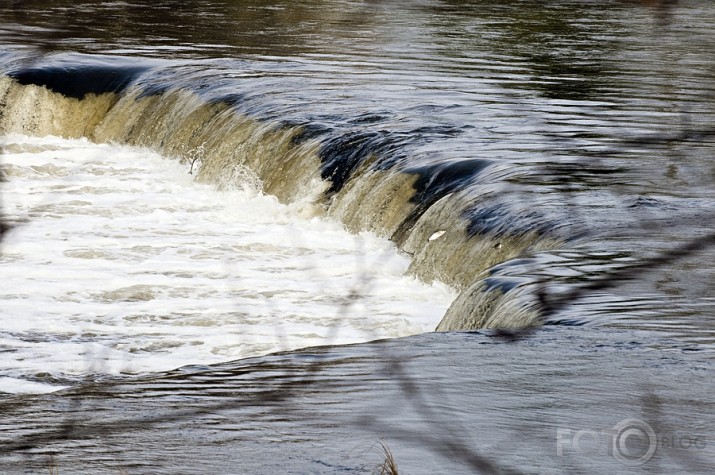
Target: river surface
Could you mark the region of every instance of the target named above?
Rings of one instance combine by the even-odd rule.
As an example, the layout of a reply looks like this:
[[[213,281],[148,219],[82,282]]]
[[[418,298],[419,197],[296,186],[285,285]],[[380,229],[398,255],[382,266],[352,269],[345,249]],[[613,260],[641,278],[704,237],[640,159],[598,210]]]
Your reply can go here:
[[[409,262],[383,239],[349,234],[333,222],[310,217],[311,209],[281,205],[275,198],[259,194],[250,175],[238,182],[244,189],[218,191],[209,186],[196,184],[185,166],[146,150],[58,139],[5,136],[4,168],[9,179],[3,190],[6,217],[22,223],[4,242],[2,262],[6,278],[2,293],[5,337],[2,347],[15,363],[7,365],[0,391],[13,392],[29,388],[21,378],[29,374],[36,380],[83,376],[88,371],[114,374],[169,370],[186,364],[216,362],[303,347],[403,336],[433,330],[454,295],[445,286],[431,287],[403,275]],[[333,264],[322,269],[314,263],[328,261]]]
[[[388,445],[403,473],[630,471],[711,473],[715,468],[713,376],[715,289],[715,6],[703,1],[681,1],[666,9],[649,2],[513,1],[249,1],[121,2],[35,0],[0,4],[0,118],[3,216],[12,226],[1,247],[0,391],[4,392],[0,472],[178,473],[369,473],[381,462],[380,441]],[[512,329],[539,324],[532,332]]]

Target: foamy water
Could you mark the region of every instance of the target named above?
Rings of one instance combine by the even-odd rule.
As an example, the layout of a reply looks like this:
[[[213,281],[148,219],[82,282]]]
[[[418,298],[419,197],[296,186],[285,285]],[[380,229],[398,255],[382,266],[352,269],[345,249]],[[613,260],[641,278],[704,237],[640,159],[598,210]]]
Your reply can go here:
[[[2,189],[4,214],[18,226],[5,237],[0,258],[2,273],[0,328],[0,392],[40,392],[53,390],[84,375],[134,373],[168,370],[186,364],[204,364],[317,345],[340,344],[433,331],[455,294],[441,284],[426,285],[404,274],[409,262],[388,242],[369,234],[351,235],[338,224],[319,217],[310,217],[303,205],[288,206],[258,192],[249,180],[228,192],[195,182],[187,166],[147,150],[52,137],[36,138],[13,135],[3,137],[2,167],[7,180]]]

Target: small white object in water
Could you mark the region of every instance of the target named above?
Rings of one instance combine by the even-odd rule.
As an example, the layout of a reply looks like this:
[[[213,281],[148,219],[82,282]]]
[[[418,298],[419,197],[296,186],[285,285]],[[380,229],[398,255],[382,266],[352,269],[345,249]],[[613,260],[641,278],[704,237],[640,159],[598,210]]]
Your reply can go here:
[[[429,238],[428,241],[433,241],[439,238],[445,234],[447,232],[444,230],[434,232]]]

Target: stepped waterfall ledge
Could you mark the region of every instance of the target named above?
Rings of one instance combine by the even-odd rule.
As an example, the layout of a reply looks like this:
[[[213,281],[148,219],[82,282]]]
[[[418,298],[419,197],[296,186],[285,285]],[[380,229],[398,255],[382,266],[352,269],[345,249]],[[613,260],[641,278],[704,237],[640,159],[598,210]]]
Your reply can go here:
[[[712,394],[715,348],[715,1],[689,0],[432,0],[408,1],[326,0],[25,0],[0,2],[0,408],[0,473],[299,473],[332,474],[401,473],[715,473],[715,417]]]
[[[353,233],[367,230],[391,239],[411,257],[410,272],[425,282],[440,281],[461,292],[437,329],[446,330],[524,327],[539,324],[538,307],[519,286],[511,288],[488,283],[490,268],[529,252],[558,248],[565,238],[538,221],[522,221],[518,215],[510,216],[489,200],[492,163],[485,159],[479,163],[443,162],[416,166],[399,158],[412,152],[423,134],[419,132],[362,131],[358,126],[346,133],[321,124],[301,123],[278,117],[266,117],[243,110],[240,98],[223,95],[222,89],[212,93],[162,82],[162,76],[173,66],[165,64],[137,67],[122,65],[122,59],[95,64],[73,64],[65,57],[61,65],[48,64],[10,70],[0,81],[0,132],[4,134],[55,135],[67,138],[85,137],[99,143],[116,143],[150,148],[166,156],[178,158],[190,164],[199,181],[225,188],[237,185],[232,182],[254,176],[264,191],[285,203],[306,202],[314,213],[326,214],[342,221]],[[466,185],[481,184],[482,176],[486,192],[482,196],[467,192]]]

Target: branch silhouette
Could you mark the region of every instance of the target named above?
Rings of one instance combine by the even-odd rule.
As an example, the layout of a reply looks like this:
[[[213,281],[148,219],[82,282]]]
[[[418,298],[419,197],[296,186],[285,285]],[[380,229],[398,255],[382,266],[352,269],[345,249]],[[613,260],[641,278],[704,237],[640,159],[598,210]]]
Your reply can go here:
[[[119,433],[130,433],[138,427],[147,428],[208,414],[214,414],[236,409],[261,407],[268,408],[291,404],[299,389],[315,386],[338,388],[341,383],[317,377],[331,364],[319,361],[291,366],[283,359],[281,368],[289,372],[289,377],[271,389],[241,395],[235,399],[199,408],[183,409],[171,409],[152,417],[130,418],[100,422],[86,419],[83,410],[92,398],[100,398],[122,388],[122,382],[86,383],[61,395],[71,401],[70,410],[58,428],[36,431],[0,445],[0,453],[30,452],[50,447],[53,442]],[[403,362],[386,352],[382,376],[389,380],[397,381],[403,398],[432,430],[419,433],[412,431],[386,428],[379,420],[370,419],[354,423],[365,428],[384,430],[392,437],[419,445],[433,452],[461,462],[475,471],[482,473],[519,473],[513,469],[501,465],[488,456],[478,452],[460,436],[459,432],[440,423],[440,417],[428,400],[426,391],[435,389],[423,387],[416,375],[411,374]],[[609,289],[702,251],[715,245],[715,233],[709,233],[692,239],[685,243],[631,265],[609,270],[585,283],[560,294],[553,290],[547,281],[536,282],[536,297],[541,319],[543,323],[561,310],[597,292]],[[676,133],[626,137],[614,145],[593,153],[597,156],[607,156],[632,147],[658,147],[676,142],[703,142],[715,139],[715,128],[706,127],[698,129],[690,128]],[[519,341],[532,335],[538,328],[494,330],[493,335],[506,343]],[[653,6],[665,19],[676,2],[664,0],[642,1]],[[348,300],[337,310],[344,313],[351,302],[361,298],[370,282],[360,282]],[[36,50],[36,60],[56,51],[55,38],[51,35],[50,39]],[[0,217],[0,242],[15,224],[7,222],[3,213]],[[643,404],[657,414],[657,400],[645,398]],[[274,363],[264,362],[245,370],[260,371],[262,366],[268,367]],[[175,377],[171,373],[153,378],[157,380]],[[197,158],[193,158],[189,173],[193,171]],[[59,28],[53,35],[61,38],[62,32]],[[0,401],[0,409],[6,403]]]

